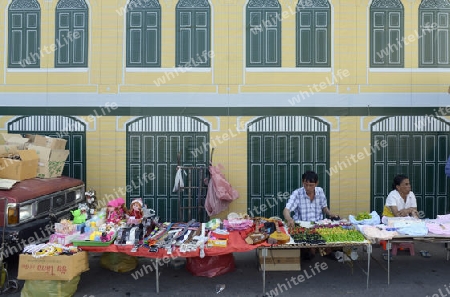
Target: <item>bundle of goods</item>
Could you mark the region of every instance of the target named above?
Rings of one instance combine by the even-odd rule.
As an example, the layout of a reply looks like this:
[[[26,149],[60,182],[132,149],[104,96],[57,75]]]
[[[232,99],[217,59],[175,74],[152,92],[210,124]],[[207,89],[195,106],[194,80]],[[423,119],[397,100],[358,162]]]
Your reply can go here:
[[[254,221],[247,216],[249,215],[245,215],[234,213],[229,213],[228,217],[227,215],[227,220],[224,220],[224,226],[227,230],[232,231],[237,230],[235,231],[240,231],[248,229],[252,227],[254,223]]]
[[[295,243],[307,245],[305,244],[325,244],[325,240],[324,239],[318,232],[316,228],[308,228],[302,227],[296,224],[296,226],[292,228],[290,228],[289,233]]]
[[[321,226],[316,228],[318,233],[320,234],[327,243],[346,242],[361,242],[365,240],[364,236],[357,230],[353,229],[345,229],[340,226],[331,226],[333,227],[325,226]]]
[[[390,228],[383,225],[378,225],[380,226],[364,226],[361,230],[367,239],[374,243],[378,240],[390,240],[395,236],[399,234],[395,230],[395,228]]]
[[[78,252],[79,251],[77,247],[70,246],[66,246],[59,244],[51,243],[48,243],[44,244],[31,244],[24,247],[23,253],[26,254],[30,254],[35,258],[39,258],[49,256],[68,255],[72,255]]]
[[[168,223],[156,224],[154,228],[149,235],[144,238],[144,245],[149,247],[149,252],[156,252],[163,247],[169,255],[172,253],[174,249],[179,248],[179,251],[183,253],[197,250],[199,247],[201,250],[201,256],[204,252],[204,248],[209,239],[206,228],[207,223],[200,223],[193,220],[186,223]],[[211,230],[207,231],[211,233]]]
[[[379,225],[381,220],[380,217],[376,211],[372,211],[370,214],[367,212],[362,212],[358,213],[356,217],[352,215],[349,215],[349,221],[354,224],[363,225]]]
[[[55,233],[50,236],[49,241],[51,243],[55,243],[63,245],[67,245],[73,242],[73,240],[79,236],[81,231],[77,231],[77,225],[73,224],[71,221],[63,219],[60,223],[56,223],[55,226]]]
[[[399,234],[404,235],[424,236],[429,232],[427,227],[424,221],[416,218],[410,217],[387,217],[389,218],[384,218],[385,222],[388,227],[394,228]]]

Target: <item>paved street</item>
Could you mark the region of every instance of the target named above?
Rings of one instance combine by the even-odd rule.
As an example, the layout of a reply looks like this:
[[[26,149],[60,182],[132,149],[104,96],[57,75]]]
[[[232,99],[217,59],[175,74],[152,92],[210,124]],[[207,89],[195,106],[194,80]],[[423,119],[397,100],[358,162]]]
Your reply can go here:
[[[400,251],[391,263],[391,284],[387,285],[387,262],[383,260],[381,247],[374,245],[371,262],[369,289],[366,289],[367,254],[363,253],[361,247],[358,260],[354,262],[353,269],[349,264],[345,264],[320,256],[308,261],[302,261],[302,271],[266,272],[266,296],[368,296],[425,296],[441,297],[450,296],[450,284],[449,269],[450,261],[446,262],[446,254],[443,244],[415,243],[416,256],[411,256],[405,251]],[[184,268],[177,268],[166,266],[160,267],[160,291],[159,296],[205,297],[218,296],[242,297],[263,296],[263,288],[262,273],[257,270],[256,251],[242,253],[235,253],[235,260],[236,268],[234,272],[211,278],[194,276]],[[100,254],[90,254],[90,270],[82,274],[75,297],[125,296],[156,296],[155,273],[149,269],[145,272],[142,265],[151,265],[150,258],[140,258],[137,268],[131,272],[117,273],[100,267]],[[420,255],[419,250],[427,249],[431,253],[431,258],[425,258]],[[304,281],[300,283],[295,279],[300,279],[298,275],[305,275]],[[220,287],[224,288],[218,295],[215,291]],[[315,265],[326,269],[314,269]],[[9,296],[20,296],[19,292]]]

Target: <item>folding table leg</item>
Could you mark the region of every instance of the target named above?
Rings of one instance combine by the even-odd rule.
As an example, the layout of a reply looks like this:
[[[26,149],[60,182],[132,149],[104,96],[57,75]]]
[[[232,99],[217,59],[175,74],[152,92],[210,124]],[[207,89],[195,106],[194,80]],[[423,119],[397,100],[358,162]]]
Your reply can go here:
[[[266,293],[266,289],[265,287],[266,283],[265,278],[265,273],[266,265],[265,267],[266,262],[267,250],[267,248],[263,248],[262,250],[263,262],[263,295],[264,297]]]
[[[369,244],[367,246],[368,261],[367,276],[367,287],[366,287],[368,290],[369,286],[370,269],[370,261],[372,250],[372,246],[373,245]]]
[[[159,294],[159,263],[155,263],[158,265],[155,265],[156,267],[156,292],[157,293]],[[155,259],[158,260],[160,259]]]

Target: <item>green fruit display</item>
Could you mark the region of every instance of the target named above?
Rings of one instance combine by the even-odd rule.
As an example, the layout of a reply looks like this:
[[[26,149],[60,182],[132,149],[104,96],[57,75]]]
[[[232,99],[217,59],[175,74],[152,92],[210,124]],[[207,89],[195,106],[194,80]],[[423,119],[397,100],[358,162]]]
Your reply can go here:
[[[370,219],[372,218],[371,214],[370,214],[367,212],[361,212],[356,216],[356,220],[361,221],[359,220]]]

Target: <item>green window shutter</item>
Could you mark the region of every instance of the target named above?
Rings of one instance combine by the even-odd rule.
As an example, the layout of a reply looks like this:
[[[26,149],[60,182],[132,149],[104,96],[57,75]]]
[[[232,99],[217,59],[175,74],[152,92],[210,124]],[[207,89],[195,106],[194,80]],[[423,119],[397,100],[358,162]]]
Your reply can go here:
[[[321,65],[329,67],[331,65],[329,61],[330,57],[329,42],[328,42],[330,34],[329,26],[330,22],[329,19],[330,13],[326,11],[319,11],[315,13],[315,41],[314,45],[315,49],[315,65]]]
[[[404,46],[403,42],[404,30],[404,9],[402,3],[398,0],[387,1],[381,0],[374,0],[371,5],[370,10],[370,67],[395,67],[399,68],[404,67]]]
[[[314,0],[307,3],[303,0],[299,0],[297,5],[296,22],[296,38],[297,54],[296,52],[297,67],[331,67],[331,7],[327,1],[318,1]]]
[[[400,12],[389,12],[389,16],[388,43],[390,49],[392,49],[389,58],[389,65],[400,65],[402,57],[403,45],[401,40],[402,34],[401,35],[400,16]]]
[[[178,47],[179,59],[178,66],[183,66],[189,63],[192,56],[191,48],[192,40],[192,27],[191,23],[192,19],[191,14],[192,12],[189,11],[179,12],[179,34]]]
[[[372,15],[372,20],[371,24],[372,26],[371,30],[372,34],[372,45],[371,50],[372,56],[371,63],[371,67],[373,67],[385,65],[385,61],[389,60],[389,49],[385,41],[386,40],[385,19],[385,12],[374,12]]]
[[[8,68],[40,68],[40,31],[41,27],[40,12],[40,4],[35,0],[27,1],[13,0],[8,9]]]
[[[88,16],[84,13],[74,13],[74,19],[73,30],[74,34],[78,34],[79,38],[73,38],[73,63],[76,64],[87,66],[85,54],[87,54],[87,50],[85,51],[87,38],[84,38],[87,34],[86,30],[88,21],[86,17]]]
[[[433,23],[433,12],[422,12],[421,15],[421,30],[420,30],[422,38],[420,40],[420,45],[419,43],[420,48],[419,53],[420,51],[420,62],[421,66],[430,65],[434,65],[434,31],[428,31],[426,27]]]
[[[312,32],[312,11],[307,11],[298,13],[299,19],[298,37],[299,59],[298,61],[300,65],[306,65],[311,66],[313,61],[312,60],[313,35]]]
[[[65,36],[67,36],[69,31],[70,31],[70,13],[59,13],[57,21],[58,21],[57,32],[57,42],[54,44],[61,44],[60,41],[63,41]],[[67,45],[63,47],[61,46],[60,45],[56,51],[55,56],[57,58],[56,65],[60,66],[69,64],[69,57],[70,53],[69,51],[70,47]]]
[[[144,1],[136,0],[130,0],[127,6],[126,13],[126,67],[161,67],[161,8],[159,2],[155,0],[148,0]]]
[[[252,7],[248,8],[251,2],[248,3],[246,17],[247,21],[246,36],[246,57],[247,55],[246,62],[247,67],[281,67],[281,22],[279,21],[281,14],[281,9],[276,1],[277,6],[268,8]]]
[[[176,63],[177,67],[210,67],[211,63],[210,53],[211,49],[211,9],[207,0],[201,0],[197,1],[191,0],[181,0],[177,3],[176,12]]]
[[[128,13],[127,22],[127,67],[138,67],[142,66],[143,58],[142,60],[143,52],[143,47],[142,42],[143,36],[142,32],[143,26],[143,22],[142,11],[132,11]]]
[[[419,30],[420,34],[419,45],[419,67],[424,68],[443,68],[450,67],[450,21],[450,2],[447,0],[438,1],[428,0],[422,0],[422,1],[419,7]]]
[[[56,47],[55,54],[55,68],[73,68],[88,67],[88,36],[89,22],[88,7],[84,0],[59,0],[56,9],[55,43]]]
[[[279,57],[280,57],[279,53],[281,49],[281,44],[278,40],[281,29],[280,27],[281,25],[277,18],[278,16],[278,12],[268,11],[265,14],[266,25],[265,23],[266,30],[265,35],[265,61],[266,65],[270,65],[281,66],[281,62],[279,61]]]
[[[436,37],[436,47],[437,65],[440,66],[449,67],[450,65],[449,57],[450,45],[449,31],[450,27],[449,24],[449,20],[450,12],[436,12],[436,22],[438,27]]]
[[[194,34],[195,36],[194,41],[195,39],[195,46],[194,50],[195,55],[195,59],[199,66],[209,67],[209,58],[204,58],[209,51],[209,39],[208,20],[209,20],[207,11],[201,11],[199,12],[195,12],[195,23],[196,25]]]
[[[263,66],[263,62],[262,53],[263,48],[262,39],[263,35],[262,30],[262,12],[252,11],[248,11],[248,17],[249,23],[247,27],[247,67],[258,66],[256,65]]]
[[[146,24],[145,39],[146,57],[145,61],[146,65],[156,66],[160,67],[160,61],[159,57],[160,49],[159,35],[160,29],[159,22],[160,16],[158,12],[155,11],[151,12],[146,12]]]

